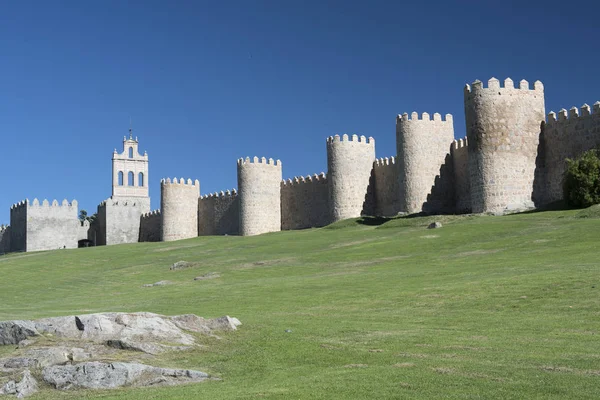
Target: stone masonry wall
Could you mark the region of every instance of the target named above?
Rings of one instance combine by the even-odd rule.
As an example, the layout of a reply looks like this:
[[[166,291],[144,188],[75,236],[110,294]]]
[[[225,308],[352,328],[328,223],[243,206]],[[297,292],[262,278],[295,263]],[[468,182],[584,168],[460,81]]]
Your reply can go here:
[[[160,210],[153,210],[153,211],[141,215],[140,225],[139,242],[160,242],[161,232],[162,215]]]
[[[240,215],[239,234],[244,236],[281,231],[281,198],[280,183],[282,179],[282,166],[279,160],[268,159],[255,157],[253,158],[239,159],[237,164],[239,197],[239,207]]]
[[[11,206],[10,212],[11,240],[11,251],[16,252],[22,252],[27,251],[27,220],[28,200],[24,200]]]
[[[106,242],[102,243],[97,239],[97,245],[103,244],[110,245],[126,243],[134,243],[139,242],[140,226],[141,216],[150,211],[150,199],[146,197],[128,198],[112,197],[104,202],[103,207],[103,214],[98,207],[98,216],[101,221],[100,225],[106,230],[99,236],[104,237]]]
[[[397,162],[399,169],[399,199],[401,206],[401,210],[410,213],[420,212],[434,183],[435,178],[439,173],[440,167],[444,162],[449,147],[454,139],[453,116],[447,113],[444,120],[438,112],[434,114],[431,120],[429,113],[423,113],[421,119],[417,113],[413,112],[410,117],[407,113],[397,117],[396,126],[397,152]]]
[[[315,174],[312,176],[298,177],[281,181],[281,230],[291,230],[326,226],[329,222],[329,205],[328,198],[329,194],[328,181],[325,173],[319,175]]]
[[[453,214],[456,212],[455,205],[455,194],[454,167],[452,157],[450,153],[447,153],[444,162],[439,169],[439,174],[435,176],[434,183],[427,196],[427,200],[423,205],[422,209],[425,213],[434,214]]]
[[[480,81],[475,81],[472,86],[466,85],[464,93],[465,99],[465,113],[467,129],[472,206],[473,212],[499,212],[506,209],[518,209],[532,206],[533,183],[536,163],[536,157],[540,133],[540,125],[545,117],[543,84],[537,80],[534,84],[534,89],[530,91],[528,82],[524,80],[520,82],[519,89],[515,88],[512,80],[506,79],[502,88],[498,79],[491,78],[486,89]]]
[[[201,196],[198,202],[198,233],[200,236],[205,235],[236,235],[239,231],[239,200],[237,190],[233,190]]]
[[[568,111],[562,108],[557,115],[553,112],[548,113],[548,120],[543,129],[543,148],[544,178],[543,192],[540,198],[539,206],[563,199],[562,183],[566,165],[566,158],[574,158],[586,151],[600,146],[600,102],[596,102],[593,107],[593,111],[586,103],[579,110],[574,106]]]
[[[376,205],[375,214],[379,216],[396,216],[401,210],[401,205],[399,199],[399,178],[398,174],[399,170],[397,165],[395,157],[376,159],[373,165],[375,203]]]
[[[327,138],[327,153],[329,189],[329,201],[331,217],[330,222],[359,217],[362,213],[368,189],[375,156],[375,140],[371,137],[353,135],[350,137],[346,133],[341,137],[337,135]]]
[[[172,182],[171,179],[161,180],[161,199],[162,221],[162,230],[161,239],[164,241],[171,241],[194,237],[198,236],[198,200],[200,196],[200,184],[198,180],[192,182],[191,178],[186,181],[182,178],[178,181],[175,177]]]
[[[27,217],[26,252],[35,251],[50,250],[62,248],[77,248],[77,243],[79,231],[80,223],[78,219],[78,205],[76,199],[69,204],[66,199],[60,205],[56,199],[51,203],[44,199],[41,204],[36,198],[33,202],[28,204],[27,211]]]
[[[0,254],[4,254],[10,252],[11,250],[10,239],[11,241],[11,230],[10,226],[4,225],[0,225]]]
[[[455,140],[451,147],[451,153],[453,166],[454,178],[455,208],[455,212],[459,214],[471,212],[471,203],[470,182],[468,160],[468,142],[466,138],[463,139]]]

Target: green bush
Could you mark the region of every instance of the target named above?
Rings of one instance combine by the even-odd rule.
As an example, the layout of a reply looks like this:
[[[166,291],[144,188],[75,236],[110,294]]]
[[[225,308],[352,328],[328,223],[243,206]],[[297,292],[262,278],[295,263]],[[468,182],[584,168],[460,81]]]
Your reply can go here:
[[[592,205],[600,203],[600,150],[594,149],[581,154],[577,159],[566,159],[567,167],[565,172],[563,188],[564,198],[568,206],[579,208],[588,207]]]

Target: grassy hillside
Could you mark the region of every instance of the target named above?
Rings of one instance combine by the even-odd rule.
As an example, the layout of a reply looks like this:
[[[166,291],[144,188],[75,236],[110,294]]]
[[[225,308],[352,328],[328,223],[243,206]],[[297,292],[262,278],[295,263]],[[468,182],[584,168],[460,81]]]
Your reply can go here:
[[[88,392],[43,391],[35,399],[111,398],[136,399],[191,398],[222,399],[295,399],[408,398],[597,399],[600,394],[600,220],[597,208],[580,211],[545,212],[496,217],[439,217],[344,221],[327,228],[262,235],[257,237],[204,237],[169,243],[150,243],[0,256],[0,320],[112,311],[148,311],[166,314],[194,313],[204,317],[235,316],[244,323],[237,332],[225,334],[221,340],[202,338],[206,347],[190,353],[172,353],[155,362],[160,365],[205,370],[223,379],[191,386]],[[197,263],[190,268],[170,272],[169,265],[181,260]],[[171,280],[171,285],[142,288],[142,284]],[[424,229],[434,219],[444,222],[442,229]],[[215,272],[219,278],[195,281],[193,277]],[[9,350],[0,347],[0,357]]]

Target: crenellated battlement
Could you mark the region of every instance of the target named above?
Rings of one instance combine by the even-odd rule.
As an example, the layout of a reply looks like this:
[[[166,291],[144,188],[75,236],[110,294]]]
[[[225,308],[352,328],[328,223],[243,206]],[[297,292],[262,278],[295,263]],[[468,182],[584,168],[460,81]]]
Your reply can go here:
[[[34,198],[33,202],[29,203],[28,201],[28,205],[30,208],[39,207],[73,207],[77,208],[78,204],[77,200],[73,200],[70,204],[67,199],[63,199],[62,203],[58,204],[60,203],[55,199],[50,203],[47,199],[42,199],[44,200],[40,203],[38,199]]]
[[[417,112],[412,112],[410,115],[406,112],[402,114],[398,114],[396,119],[397,123],[413,122],[420,121],[426,122],[430,121],[441,122],[446,122],[453,123],[453,116],[450,114],[445,114],[444,118],[440,113],[435,113],[431,116],[428,112],[423,112],[420,117]]]
[[[479,80],[475,80],[471,85],[467,84],[465,85],[464,90],[465,94],[476,93],[482,91],[494,91],[499,90],[498,95],[502,95],[502,91],[508,90],[517,91],[538,92],[543,93],[544,87],[542,83],[538,80],[534,82],[533,89],[530,89],[529,82],[523,79],[519,83],[519,87],[515,88],[513,80],[509,78],[505,78],[503,85],[501,85],[499,80],[493,77],[488,80],[487,86],[484,86],[483,82]]]
[[[451,145],[452,150],[458,150],[469,147],[468,146],[468,140],[466,137],[456,140],[455,139],[452,143],[452,147]]]
[[[344,134],[341,136],[336,134],[336,135],[328,137],[326,141],[328,145],[329,144],[340,142],[355,142],[368,144],[373,145],[375,144],[375,139],[372,137],[368,137],[368,138],[363,135],[359,136],[355,134],[349,136],[348,134]]]
[[[281,166],[281,161],[279,160],[273,160],[272,158],[266,159],[268,158],[262,157],[260,158],[256,156],[252,158],[248,157],[244,158],[239,158],[237,161],[238,166],[241,166],[247,164],[263,164],[275,166]]]
[[[10,209],[12,210],[16,210],[26,208],[26,207],[29,203],[29,202],[28,198],[17,203],[14,203],[11,207]]]
[[[101,202],[98,207],[106,207],[107,205],[114,206],[126,206],[137,207],[141,204],[131,199],[127,199],[123,200],[124,199],[116,200],[112,199],[108,199]]]
[[[147,219],[155,217],[159,217],[161,214],[161,210],[159,209],[155,209],[157,210],[153,210],[147,213],[143,213],[141,216],[142,219]]]
[[[376,159],[374,162],[374,166],[375,168],[380,167],[392,165],[396,165],[396,157],[392,156],[393,157],[388,157]]]
[[[172,180],[169,178],[164,179],[164,178],[160,180],[161,186],[171,185],[190,186],[192,186],[199,187],[200,183],[197,179],[193,181],[190,179],[185,180],[184,178],[180,178],[179,181],[176,177]]]
[[[593,104],[593,108],[587,104],[583,104],[579,109],[576,107],[571,107],[568,111],[563,108],[557,114],[553,111],[549,112],[547,116],[547,125],[552,126],[556,124],[567,123],[575,123],[581,118],[589,117],[596,118],[600,118],[600,101],[598,101]]]
[[[2,224],[0,226],[0,234],[4,233],[6,231],[10,228],[10,225],[6,225]]]
[[[305,177],[303,176],[285,179],[281,181],[281,188],[287,187],[291,187],[303,184],[310,183],[327,183],[327,178],[326,173],[322,172],[319,174],[308,175]]]
[[[211,199],[217,199],[231,197],[236,197],[238,194],[236,189],[231,189],[233,190],[219,191],[221,192],[209,193],[210,194],[200,196],[200,200]]]

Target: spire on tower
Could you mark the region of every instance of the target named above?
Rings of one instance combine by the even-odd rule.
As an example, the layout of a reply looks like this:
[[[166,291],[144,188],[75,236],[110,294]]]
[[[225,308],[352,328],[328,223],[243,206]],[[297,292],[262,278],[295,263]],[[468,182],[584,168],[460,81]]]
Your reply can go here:
[[[132,119],[130,115],[130,123],[129,134],[129,138],[130,140],[134,139],[132,137]]]

